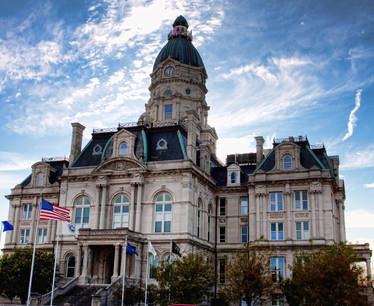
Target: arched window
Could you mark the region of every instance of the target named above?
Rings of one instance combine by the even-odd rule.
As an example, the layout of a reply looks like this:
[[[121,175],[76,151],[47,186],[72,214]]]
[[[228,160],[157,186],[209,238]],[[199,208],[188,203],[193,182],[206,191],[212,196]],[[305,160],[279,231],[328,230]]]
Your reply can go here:
[[[122,143],[120,146],[119,155],[127,155],[128,153],[128,147],[126,143]]]
[[[149,258],[149,278],[154,278],[155,274],[154,276],[154,269],[157,268],[158,264],[158,256],[151,255]]]
[[[88,227],[89,222],[90,208],[90,201],[87,197],[83,196],[79,198],[78,199],[75,204],[75,224],[77,225],[81,225],[81,228],[85,228]]]
[[[165,261],[173,262],[174,260],[174,256],[172,254],[168,253],[164,258]]]
[[[284,170],[288,170],[292,169],[292,159],[290,155],[285,155],[283,158],[283,168]]]
[[[237,179],[237,177],[236,172],[232,172],[231,175],[231,183],[236,183]]]
[[[197,237],[200,237],[201,235],[201,226],[202,210],[202,201],[200,198],[198,201],[197,219]]]
[[[44,175],[43,173],[39,173],[37,174],[36,185],[39,186],[43,186],[44,184]]]
[[[128,227],[129,210],[129,206],[130,202],[127,196],[125,195],[119,195],[115,198],[114,202],[113,219],[113,229],[118,228]]]
[[[66,277],[74,277],[75,273],[75,256],[71,255],[67,258],[66,271]]]
[[[155,203],[155,232],[171,232],[172,210],[171,212],[172,207],[171,202],[172,204],[172,199],[169,193],[163,192],[157,195]]]

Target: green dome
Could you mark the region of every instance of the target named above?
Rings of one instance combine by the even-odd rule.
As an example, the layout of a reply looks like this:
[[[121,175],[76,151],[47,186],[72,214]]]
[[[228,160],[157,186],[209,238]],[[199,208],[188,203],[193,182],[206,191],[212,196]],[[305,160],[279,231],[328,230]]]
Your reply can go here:
[[[203,62],[199,53],[190,41],[191,39],[186,33],[184,34],[178,33],[174,35],[170,33],[168,42],[161,50],[156,59],[153,67],[153,71],[155,71],[159,64],[165,60],[170,57],[178,61],[183,64],[198,67],[204,66]],[[183,26],[187,28],[188,24],[186,20],[183,16],[178,16],[173,25],[174,26]]]

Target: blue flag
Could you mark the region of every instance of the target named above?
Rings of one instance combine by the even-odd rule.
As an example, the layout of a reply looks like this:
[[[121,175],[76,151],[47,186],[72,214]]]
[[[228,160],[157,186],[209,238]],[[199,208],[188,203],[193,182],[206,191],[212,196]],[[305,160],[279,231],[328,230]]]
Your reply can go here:
[[[127,246],[126,249],[127,253],[134,254],[137,256],[138,256],[138,252],[137,254],[135,247],[131,245],[131,244],[127,242]]]
[[[3,232],[11,230],[13,230],[13,225],[7,221],[2,221],[3,225]]]

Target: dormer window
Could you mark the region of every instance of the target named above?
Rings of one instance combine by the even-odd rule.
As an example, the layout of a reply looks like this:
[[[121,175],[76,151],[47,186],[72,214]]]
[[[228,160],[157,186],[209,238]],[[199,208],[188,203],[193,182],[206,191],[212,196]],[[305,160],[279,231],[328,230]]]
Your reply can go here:
[[[168,119],[172,119],[172,106],[171,104],[169,105],[165,105],[164,108],[165,119],[167,120]]]
[[[285,155],[283,158],[283,169],[286,170],[291,170],[292,168],[292,159],[290,155]]]
[[[42,173],[38,173],[37,175],[36,182],[36,186],[43,186],[44,184],[44,174]]]
[[[126,143],[122,143],[120,146],[119,155],[127,155],[128,153],[128,147]]]
[[[231,183],[233,184],[237,182],[237,176],[236,172],[232,172],[231,175]]]

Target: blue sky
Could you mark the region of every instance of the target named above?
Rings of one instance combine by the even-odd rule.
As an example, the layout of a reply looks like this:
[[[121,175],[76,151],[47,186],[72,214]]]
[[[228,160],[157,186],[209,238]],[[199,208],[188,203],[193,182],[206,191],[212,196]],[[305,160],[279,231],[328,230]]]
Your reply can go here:
[[[69,0],[41,1],[0,0],[0,131],[1,137],[0,162],[0,219],[7,219],[8,202],[4,197],[14,185],[21,182],[31,171],[31,165],[43,157],[69,156],[71,136],[71,122],[77,121],[86,126],[84,142],[88,141],[92,128],[115,127],[120,122],[137,121],[149,96],[150,73],[157,54],[166,41],[174,19],[182,13],[188,21],[194,37],[194,43],[202,57],[208,74],[207,89],[207,101],[210,106],[209,124],[215,127],[219,136],[218,155],[224,161],[226,154],[255,151],[254,136],[261,135],[266,139],[265,147],[271,147],[272,138],[306,135],[312,144],[324,143],[329,155],[340,155],[341,174],[345,181],[347,239],[352,242],[363,241],[374,242],[374,140],[372,136],[374,105],[374,1],[221,1],[217,0],[195,1],[154,0],[150,1],[73,1]]]

